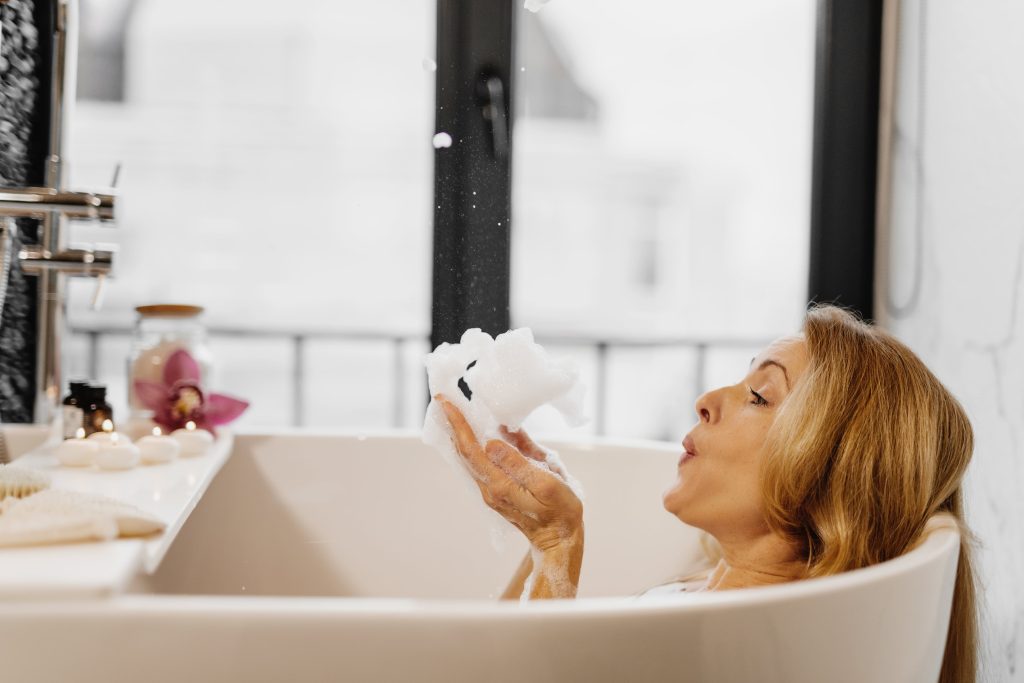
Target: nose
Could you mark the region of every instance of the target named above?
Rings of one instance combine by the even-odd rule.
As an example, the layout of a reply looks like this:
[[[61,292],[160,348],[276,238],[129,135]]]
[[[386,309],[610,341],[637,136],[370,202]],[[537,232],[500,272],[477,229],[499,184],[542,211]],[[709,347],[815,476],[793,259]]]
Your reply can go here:
[[[718,402],[717,398],[718,390],[706,392],[699,396],[695,404],[695,410],[699,416],[701,422],[710,423],[718,419]]]

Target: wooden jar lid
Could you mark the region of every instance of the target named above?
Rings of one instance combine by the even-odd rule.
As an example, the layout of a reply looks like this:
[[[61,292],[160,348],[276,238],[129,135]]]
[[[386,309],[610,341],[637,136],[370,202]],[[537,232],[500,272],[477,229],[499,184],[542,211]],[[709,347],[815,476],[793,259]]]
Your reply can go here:
[[[202,306],[179,304],[155,304],[149,305],[137,306],[135,309],[138,314],[145,317],[193,317],[202,313],[204,309]]]

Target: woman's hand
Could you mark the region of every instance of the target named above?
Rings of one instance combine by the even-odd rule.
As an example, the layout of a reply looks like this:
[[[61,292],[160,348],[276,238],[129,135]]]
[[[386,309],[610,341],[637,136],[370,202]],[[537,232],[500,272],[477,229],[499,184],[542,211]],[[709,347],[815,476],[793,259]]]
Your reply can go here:
[[[500,432],[506,440],[494,439],[481,446],[472,429],[460,411],[442,396],[438,394],[435,398],[442,407],[452,428],[455,446],[467,465],[487,505],[522,531],[534,549],[543,554],[565,555],[566,551],[578,546],[581,550],[583,533],[582,504],[567,483],[566,473],[558,467],[550,467],[547,463],[544,450],[532,441],[525,431],[512,432],[502,425]]]

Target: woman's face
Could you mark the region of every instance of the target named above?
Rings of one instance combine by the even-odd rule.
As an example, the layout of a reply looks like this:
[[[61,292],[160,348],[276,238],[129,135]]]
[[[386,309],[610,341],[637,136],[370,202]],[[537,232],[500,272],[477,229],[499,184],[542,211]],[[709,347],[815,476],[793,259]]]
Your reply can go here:
[[[759,471],[765,447],[765,438],[779,407],[802,377],[808,365],[806,343],[802,336],[778,339],[754,358],[746,375],[739,383],[708,392],[699,397],[695,406],[699,421],[683,441],[684,453],[680,459],[677,481],[663,494],[663,506],[685,523],[705,530],[720,540],[739,534],[759,533],[765,527]]]

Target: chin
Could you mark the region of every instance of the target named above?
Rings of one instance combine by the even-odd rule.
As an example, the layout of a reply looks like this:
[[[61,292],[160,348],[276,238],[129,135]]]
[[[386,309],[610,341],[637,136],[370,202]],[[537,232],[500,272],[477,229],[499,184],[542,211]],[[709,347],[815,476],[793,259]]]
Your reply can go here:
[[[679,482],[664,491],[662,495],[662,503],[665,510],[680,518],[681,511],[686,506],[679,499],[681,496]]]

